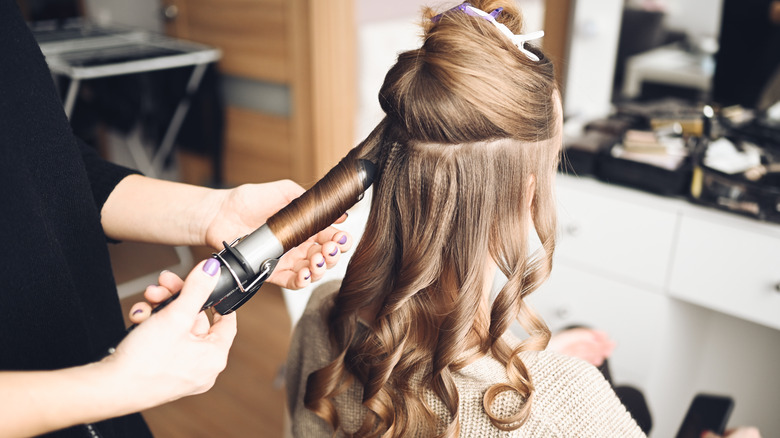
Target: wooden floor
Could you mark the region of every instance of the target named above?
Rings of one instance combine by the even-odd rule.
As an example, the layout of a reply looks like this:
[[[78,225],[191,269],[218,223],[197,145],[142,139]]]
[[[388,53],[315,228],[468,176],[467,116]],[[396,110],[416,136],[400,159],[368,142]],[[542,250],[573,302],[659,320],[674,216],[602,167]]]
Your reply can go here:
[[[205,394],[186,398],[143,412],[156,438],[245,437],[283,437],[284,390],[279,379],[279,372],[286,358],[291,331],[289,319],[280,289],[267,283],[257,294],[238,311],[238,333],[231,350],[226,370],[219,376],[214,387]],[[112,255],[117,277],[126,276],[126,271],[137,264],[132,262],[134,255],[123,254],[120,262]],[[122,299],[125,316],[133,303],[142,299],[140,295]],[[145,251],[142,247],[137,255],[147,263],[150,257],[146,252],[155,253],[155,248]],[[198,261],[209,254],[196,249],[194,256]]]

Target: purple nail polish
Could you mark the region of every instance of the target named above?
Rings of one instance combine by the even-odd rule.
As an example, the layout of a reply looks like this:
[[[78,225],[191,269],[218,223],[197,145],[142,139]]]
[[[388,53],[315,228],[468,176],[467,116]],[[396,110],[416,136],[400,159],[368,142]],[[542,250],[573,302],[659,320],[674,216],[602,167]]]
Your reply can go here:
[[[319,264],[318,262],[317,267],[323,267],[325,265],[325,261],[324,258]]]
[[[212,277],[216,275],[220,270],[220,261],[215,258],[211,258],[203,265],[203,271]]]
[[[309,272],[304,278],[304,280],[309,280],[311,277],[311,273]]]
[[[333,252],[328,254],[332,257],[335,256],[338,252],[338,248],[334,248]]]
[[[131,314],[134,316],[143,312],[143,310],[142,309],[138,309],[136,310]]]
[[[342,245],[346,243],[347,241],[347,237],[348,236],[344,235],[338,240],[338,243]]]

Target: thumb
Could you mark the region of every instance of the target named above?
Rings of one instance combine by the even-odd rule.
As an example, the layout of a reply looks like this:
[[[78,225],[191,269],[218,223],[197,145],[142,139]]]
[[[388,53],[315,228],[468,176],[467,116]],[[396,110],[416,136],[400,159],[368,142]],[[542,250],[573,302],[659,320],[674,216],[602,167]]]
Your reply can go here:
[[[720,436],[711,431],[706,431],[701,434],[701,438],[721,438]]]
[[[221,268],[220,262],[215,258],[209,258],[196,266],[188,275],[184,282],[180,295],[169,307],[175,306],[178,311],[197,314],[201,309],[216,286]]]

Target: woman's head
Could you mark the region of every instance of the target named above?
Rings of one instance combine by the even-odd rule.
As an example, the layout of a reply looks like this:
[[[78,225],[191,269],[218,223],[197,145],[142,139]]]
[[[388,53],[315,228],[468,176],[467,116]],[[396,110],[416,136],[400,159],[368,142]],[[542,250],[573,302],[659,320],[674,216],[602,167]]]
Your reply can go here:
[[[402,53],[388,73],[378,96],[387,118],[346,159],[371,158],[380,168],[366,230],[349,266],[330,318],[333,341],[341,355],[329,366],[310,375],[305,403],[334,426],[339,423],[329,399],[341,390],[341,382],[351,374],[364,384],[364,404],[371,412],[359,434],[390,430],[393,437],[425,427],[452,435],[458,430],[458,396],[450,373],[465,365],[464,351],[474,346],[480,354],[489,351],[506,365],[512,386],[527,401],[512,418],[494,418],[489,407],[495,394],[488,397],[486,409],[498,428],[516,428],[527,416],[533,389],[526,370],[515,354],[522,349],[543,348],[548,336],[547,328],[525,306],[522,299],[548,277],[554,245],[555,217],[551,183],[559,154],[561,112],[551,64],[536,48],[530,57],[488,20],[453,10],[436,17],[433,10],[425,10],[425,37],[421,48]],[[512,0],[476,0],[470,4],[488,13],[503,7],[496,19],[514,33],[520,33],[521,17]],[[491,306],[483,292],[486,278],[485,265],[492,258],[509,280]],[[436,424],[419,391],[430,388],[447,406],[454,419],[450,424]],[[513,351],[500,337],[517,317],[532,337]],[[357,331],[357,313],[370,307],[376,316],[368,331]],[[535,257],[529,257],[528,238],[531,222],[544,246]]]
[[[461,144],[501,138],[513,138],[526,143],[552,138],[555,134],[557,113],[553,103],[555,88],[552,65],[548,60],[536,61],[523,52],[490,21],[453,10],[443,14],[433,23],[434,12],[428,8],[424,14],[425,31],[423,45],[418,49],[401,53],[395,65],[389,70],[379,94],[379,101],[390,122],[413,141],[427,143]],[[471,2],[490,10],[502,3],[504,7],[497,20],[507,19],[508,28],[519,33],[521,16],[511,1],[489,1]]]

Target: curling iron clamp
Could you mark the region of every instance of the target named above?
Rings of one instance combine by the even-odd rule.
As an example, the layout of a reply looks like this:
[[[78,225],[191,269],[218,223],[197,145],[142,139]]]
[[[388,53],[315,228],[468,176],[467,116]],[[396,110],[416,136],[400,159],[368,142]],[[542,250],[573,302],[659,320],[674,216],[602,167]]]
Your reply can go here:
[[[360,181],[360,191],[339,205],[335,205],[332,211],[312,211],[310,199],[316,197],[321,185],[321,181],[281,210],[269,218],[265,224],[253,232],[230,243],[223,242],[224,248],[211,256],[220,261],[221,268],[217,285],[202,309],[214,308],[216,312],[223,315],[231,313],[248,301],[271,275],[282,255],[292,248],[304,242],[307,238],[328,227],[348,209],[362,198],[364,193],[373,182],[376,172],[376,166],[368,160],[358,159],[356,163],[356,174]],[[178,297],[178,292],[154,309],[153,313],[161,309]],[[343,161],[328,173],[335,172],[342,166]],[[294,218],[296,224],[291,224],[289,218]]]

